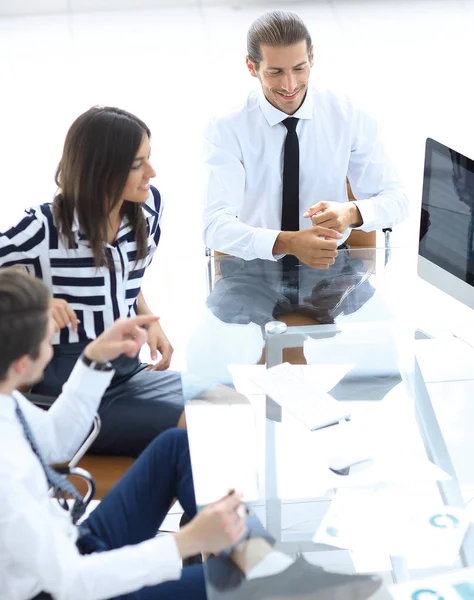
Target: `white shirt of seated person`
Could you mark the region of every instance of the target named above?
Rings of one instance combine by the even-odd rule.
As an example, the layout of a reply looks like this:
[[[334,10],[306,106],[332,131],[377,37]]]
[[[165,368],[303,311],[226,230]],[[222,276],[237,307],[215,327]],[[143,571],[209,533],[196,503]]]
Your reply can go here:
[[[247,65],[251,74],[259,79],[261,89],[251,92],[244,105],[224,116],[213,120],[208,127],[205,142],[206,177],[204,219],[204,241],[208,247],[248,260],[257,258],[275,260],[274,246],[281,229],[283,150],[287,129],[280,123],[290,115],[298,118],[297,130],[300,152],[300,229],[310,228],[314,223],[333,228],[320,214],[315,217],[304,216],[307,209],[321,202],[330,202],[332,208],[341,205],[341,214],[355,205],[360,222],[356,226],[365,231],[389,227],[405,219],[408,213],[408,200],[383,145],[377,123],[358,108],[345,96],[312,87],[308,83],[313,58],[304,41],[291,46],[261,47],[262,60],[257,68],[247,56]],[[346,177],[350,183],[356,202],[348,204]],[[337,240],[338,246],[346,240],[354,223],[347,223],[342,239]]]
[[[50,498],[44,470],[33,452],[15,412],[15,399],[19,405],[45,461],[49,464],[67,463],[87,435],[101,399],[113,376],[113,371],[97,371],[89,368],[79,360],[63,388],[62,393],[49,411],[42,411],[18,392],[6,390],[5,381],[0,381],[0,489],[4,491],[0,496],[0,600],[21,600],[34,597],[43,590],[48,590],[57,600],[103,599],[122,595],[148,585],[154,585],[166,580],[179,579],[182,567],[181,556],[173,536],[160,536],[135,545],[127,546],[112,551],[82,556],[76,546],[78,531],[71,521],[71,515]],[[55,328],[51,320],[50,327],[41,344],[38,358],[23,357],[29,362],[23,384],[31,384],[39,380],[52,355],[51,339]]]

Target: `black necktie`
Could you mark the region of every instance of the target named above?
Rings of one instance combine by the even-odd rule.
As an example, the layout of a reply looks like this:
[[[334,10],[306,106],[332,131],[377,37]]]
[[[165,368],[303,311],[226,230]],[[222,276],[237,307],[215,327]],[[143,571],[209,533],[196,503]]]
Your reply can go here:
[[[284,146],[283,180],[282,203],[282,212],[281,227],[282,231],[299,231],[299,143],[296,129],[298,118],[288,117],[282,122],[287,129],[287,133]]]
[[[282,122],[287,129],[287,134],[285,140],[284,149],[282,199],[282,210],[281,227],[282,231],[299,231],[299,143],[296,129],[298,118],[292,117],[288,117]],[[283,259],[283,278],[284,292],[291,304],[298,304],[299,286],[298,259],[291,255],[286,255]]]
[[[17,399],[13,397],[15,404],[15,410],[17,417],[21,424],[26,438],[39,461],[45,473],[47,480],[49,486],[53,488],[55,495],[59,494],[62,498],[65,492],[73,497],[75,501],[71,513],[73,523],[75,524],[80,517],[84,514],[86,508],[81,495],[75,487],[65,476],[58,473],[51,467],[45,463],[35,439],[23,412],[20,407]]]

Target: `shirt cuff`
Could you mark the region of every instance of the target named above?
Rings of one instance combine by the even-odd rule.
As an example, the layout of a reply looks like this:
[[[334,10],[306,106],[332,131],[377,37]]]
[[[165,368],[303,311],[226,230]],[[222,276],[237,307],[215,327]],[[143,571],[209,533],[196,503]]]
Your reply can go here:
[[[358,200],[353,202],[358,208],[362,218],[362,225],[357,227],[353,227],[353,229],[357,229],[368,232],[374,229],[375,218],[374,203],[373,199]]]
[[[98,371],[88,367],[79,359],[76,364],[67,381],[64,385],[63,391],[68,390],[71,392],[79,392],[83,394],[91,395],[102,398],[111,381],[115,371]]]
[[[173,534],[161,534],[140,544],[140,551],[142,554],[143,563],[148,563],[150,569],[151,577],[147,585],[154,585],[163,581],[180,579],[182,570],[182,560]]]
[[[279,230],[275,230],[260,228],[256,228],[253,239],[253,244],[255,256],[256,258],[273,261],[275,261],[279,258],[273,255],[273,247],[278,236],[281,232]]]

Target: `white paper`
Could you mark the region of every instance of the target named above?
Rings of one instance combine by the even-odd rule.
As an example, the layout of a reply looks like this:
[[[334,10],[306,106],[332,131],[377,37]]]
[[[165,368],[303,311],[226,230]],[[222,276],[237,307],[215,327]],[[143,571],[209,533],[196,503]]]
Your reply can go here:
[[[396,585],[389,586],[388,591],[395,600],[471,600],[474,596],[474,568],[458,569],[446,574],[431,577]]]
[[[244,500],[253,501],[259,499],[257,441],[253,408],[247,404],[221,405],[198,401],[193,401],[187,406],[186,411],[196,501],[200,506],[223,497],[229,489],[235,489],[244,494]]]
[[[415,494],[403,496],[403,495],[372,492],[368,490],[345,490],[337,493],[314,536],[313,541],[323,543],[350,550],[365,552],[377,550],[390,556],[401,556],[418,568],[425,566],[451,565],[455,560],[470,522],[466,510],[443,506],[441,500],[429,501],[425,498],[417,498]]]
[[[343,490],[337,493],[319,526],[313,538],[314,543],[322,543],[349,550],[369,550],[380,547],[380,538],[378,534],[376,524],[372,521],[375,514],[375,494],[365,490],[351,490],[350,493]]]
[[[302,376],[301,366],[284,363],[253,375],[253,381],[269,396],[277,403],[292,414],[312,431],[333,423],[337,423],[349,415],[347,411],[328,394]]]
[[[393,326],[387,326],[381,323],[357,323],[358,326],[344,327],[339,335],[324,339],[313,339],[309,336],[304,345],[304,353],[308,363],[312,365],[348,365],[358,376],[395,375],[399,373],[397,354],[397,347]]]

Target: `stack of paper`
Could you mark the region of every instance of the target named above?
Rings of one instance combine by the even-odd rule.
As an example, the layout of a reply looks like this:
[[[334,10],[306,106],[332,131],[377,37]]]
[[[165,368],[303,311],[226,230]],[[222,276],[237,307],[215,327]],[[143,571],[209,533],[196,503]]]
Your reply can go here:
[[[252,376],[253,381],[270,397],[281,406],[292,414],[312,431],[323,428],[351,417],[346,408],[337,403],[330,395],[314,386],[305,378],[301,376],[300,366],[283,363]]]

